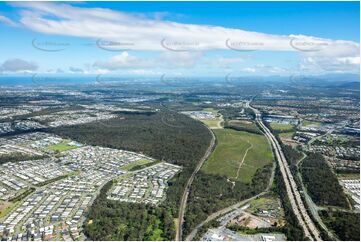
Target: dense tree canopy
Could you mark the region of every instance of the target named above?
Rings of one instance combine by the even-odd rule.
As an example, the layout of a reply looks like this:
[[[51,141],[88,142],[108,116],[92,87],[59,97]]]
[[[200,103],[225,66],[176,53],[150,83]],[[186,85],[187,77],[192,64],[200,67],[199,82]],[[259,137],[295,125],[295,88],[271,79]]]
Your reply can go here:
[[[338,206],[348,208],[347,199],[339,182],[335,174],[334,174],[322,155],[317,153],[310,153],[307,158],[302,161],[301,170],[302,175],[304,183],[312,199],[315,203],[319,205]]]

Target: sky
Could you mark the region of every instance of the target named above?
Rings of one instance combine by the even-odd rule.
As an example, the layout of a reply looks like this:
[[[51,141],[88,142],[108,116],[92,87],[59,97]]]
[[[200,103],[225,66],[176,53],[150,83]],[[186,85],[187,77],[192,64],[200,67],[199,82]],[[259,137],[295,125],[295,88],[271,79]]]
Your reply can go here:
[[[360,24],[359,2],[0,2],[0,74],[13,75],[24,73],[36,73],[58,75],[74,74],[78,75],[101,74],[132,76],[159,76],[163,75],[186,76],[263,75],[275,75],[352,73],[359,74],[360,56],[359,35]]]

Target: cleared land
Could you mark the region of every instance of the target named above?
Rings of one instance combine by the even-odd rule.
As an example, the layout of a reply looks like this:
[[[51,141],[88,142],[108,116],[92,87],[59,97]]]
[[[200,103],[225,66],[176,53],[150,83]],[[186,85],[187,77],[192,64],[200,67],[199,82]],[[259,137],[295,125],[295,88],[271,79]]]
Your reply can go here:
[[[293,125],[287,124],[274,123],[270,123],[271,128],[274,130],[282,132],[291,130],[293,127]]]
[[[122,167],[123,170],[128,170],[126,171],[132,170],[136,167],[138,166],[142,166],[152,162],[153,161],[151,161],[147,159],[141,159],[135,162],[133,162],[127,165]]]
[[[0,201],[0,218],[2,218],[6,216],[17,204],[17,202]]]
[[[222,120],[220,117],[217,117],[213,119],[198,119],[210,128],[213,129],[217,129],[222,128],[221,124]],[[201,111],[211,112],[213,115],[217,116],[218,112],[219,111],[213,108],[206,108]]]
[[[272,153],[269,147],[269,144],[264,136],[241,131],[237,131],[229,129],[223,129],[221,130],[214,130],[217,140],[217,145],[210,157],[205,163],[201,170],[206,173],[211,174],[215,174],[227,176],[230,179],[237,177],[237,181],[247,183],[251,182],[252,178],[256,172],[256,170],[272,162]],[[240,168],[238,178],[237,173],[239,166]],[[239,165],[243,161],[241,167]],[[246,155],[247,148],[248,151]]]
[[[288,139],[292,139],[292,138],[294,134],[294,132],[284,132],[286,133],[281,133],[279,134],[280,138]]]
[[[301,123],[302,126],[315,125],[319,126],[319,125],[323,124],[322,123],[314,121],[304,120],[302,120]]]
[[[218,128],[218,124],[220,121],[221,120],[217,118],[215,119],[201,119],[200,121],[202,122],[210,128]]]

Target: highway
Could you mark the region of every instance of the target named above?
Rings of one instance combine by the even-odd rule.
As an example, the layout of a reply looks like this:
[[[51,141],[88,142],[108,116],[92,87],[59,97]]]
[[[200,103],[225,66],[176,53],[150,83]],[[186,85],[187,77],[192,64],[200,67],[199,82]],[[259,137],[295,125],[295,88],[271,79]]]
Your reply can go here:
[[[178,222],[177,230],[176,235],[176,241],[178,241],[182,240],[182,235],[184,220],[184,215],[186,207],[188,197],[191,185],[197,172],[199,171],[203,164],[212,152],[215,145],[215,136],[213,132],[205,125],[203,126],[207,127],[212,136],[212,139],[209,146],[206,151],[203,157],[201,158],[192,174],[188,180],[183,193],[179,209],[178,218],[177,222]]]
[[[285,183],[287,194],[293,211],[299,223],[303,230],[306,237],[311,240],[322,240],[319,232],[315,225],[308,214],[300,195],[296,183],[290,170],[286,159],[279,143],[272,133],[270,131],[264,124],[261,117],[261,113],[256,109],[250,106],[248,101],[247,106],[253,110],[256,116],[256,121],[259,125],[271,143],[274,150],[275,156],[278,162],[284,183]]]

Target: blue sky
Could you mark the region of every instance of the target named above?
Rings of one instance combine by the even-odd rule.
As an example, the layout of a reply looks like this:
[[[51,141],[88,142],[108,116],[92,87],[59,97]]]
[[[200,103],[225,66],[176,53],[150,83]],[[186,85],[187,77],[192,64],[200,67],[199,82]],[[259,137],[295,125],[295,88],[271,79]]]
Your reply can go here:
[[[6,74],[23,73],[47,73],[62,74],[66,73],[87,74],[111,73],[126,75],[155,76],[165,74],[173,75],[220,76],[230,73],[237,75],[292,75],[296,73],[314,74],[337,73],[359,73],[359,28],[359,2],[167,2],[122,2],[8,3],[0,2],[0,35],[6,37],[0,39],[0,71]]]

